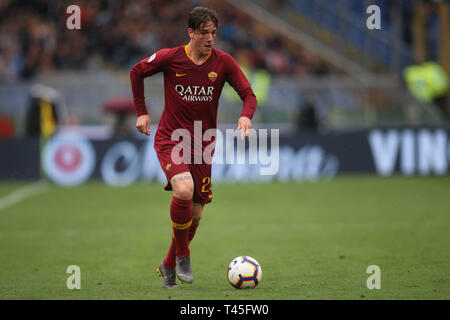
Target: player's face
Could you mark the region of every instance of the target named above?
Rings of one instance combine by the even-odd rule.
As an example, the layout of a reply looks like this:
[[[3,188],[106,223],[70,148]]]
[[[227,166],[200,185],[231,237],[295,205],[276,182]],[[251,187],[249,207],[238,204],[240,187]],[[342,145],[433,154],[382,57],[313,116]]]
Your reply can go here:
[[[189,29],[189,32],[191,39],[192,44],[198,52],[202,55],[208,55],[211,51],[213,47],[216,37],[217,29],[215,25],[212,21],[208,21],[200,26],[198,30]]]

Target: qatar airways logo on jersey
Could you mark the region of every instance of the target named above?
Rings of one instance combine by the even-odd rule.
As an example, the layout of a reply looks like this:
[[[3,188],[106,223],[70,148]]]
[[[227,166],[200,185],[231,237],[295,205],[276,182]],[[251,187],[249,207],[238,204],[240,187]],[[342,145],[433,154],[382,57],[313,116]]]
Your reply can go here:
[[[179,84],[175,86],[175,91],[181,96],[183,101],[184,100],[190,102],[211,102],[213,98],[213,94],[214,88],[213,86],[190,86],[190,85],[186,87]]]

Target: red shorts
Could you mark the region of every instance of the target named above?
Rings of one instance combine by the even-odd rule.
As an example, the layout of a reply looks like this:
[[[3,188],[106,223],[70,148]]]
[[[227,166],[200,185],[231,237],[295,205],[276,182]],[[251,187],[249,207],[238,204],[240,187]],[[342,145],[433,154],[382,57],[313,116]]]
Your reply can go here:
[[[172,177],[180,173],[186,172],[190,172],[193,178],[194,186],[193,202],[202,204],[206,204],[212,201],[211,180],[211,165],[206,163],[196,164],[187,164],[183,163],[177,164],[173,163],[171,156],[173,145],[168,144],[164,145],[154,146],[161,166],[166,176],[168,182],[164,189],[168,191],[172,191],[172,187],[170,181]]]

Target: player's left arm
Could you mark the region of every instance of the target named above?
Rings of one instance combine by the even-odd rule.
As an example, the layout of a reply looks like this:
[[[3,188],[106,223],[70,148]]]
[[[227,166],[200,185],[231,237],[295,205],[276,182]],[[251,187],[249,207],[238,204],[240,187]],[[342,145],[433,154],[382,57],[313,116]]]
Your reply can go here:
[[[238,123],[237,129],[242,131],[242,139],[249,136],[252,125],[251,121],[255,112],[257,105],[257,100],[249,82],[238,65],[232,57],[228,55],[227,65],[228,69],[226,81],[233,87],[240,97],[243,102],[243,109],[239,118]]]
[[[248,138],[250,134],[250,130],[252,127],[251,119],[250,119],[245,116],[240,116],[239,120],[238,118],[238,123],[237,130],[242,130],[241,137],[241,139],[244,139],[244,137]]]

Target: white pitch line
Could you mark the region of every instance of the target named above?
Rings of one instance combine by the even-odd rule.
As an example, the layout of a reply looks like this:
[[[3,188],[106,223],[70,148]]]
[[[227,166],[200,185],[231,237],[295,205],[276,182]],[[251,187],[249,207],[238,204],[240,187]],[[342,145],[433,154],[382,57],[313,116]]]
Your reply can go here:
[[[47,190],[49,186],[48,182],[43,180],[35,182],[18,189],[7,195],[1,198],[0,199],[0,211],[1,211],[7,208],[23,201],[32,196],[43,192]]]

